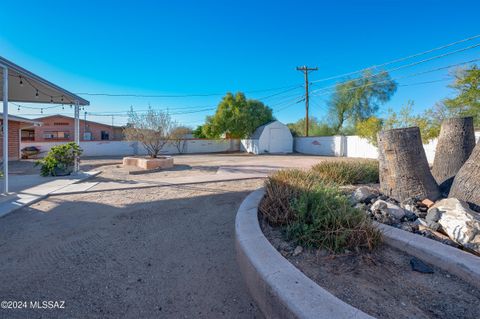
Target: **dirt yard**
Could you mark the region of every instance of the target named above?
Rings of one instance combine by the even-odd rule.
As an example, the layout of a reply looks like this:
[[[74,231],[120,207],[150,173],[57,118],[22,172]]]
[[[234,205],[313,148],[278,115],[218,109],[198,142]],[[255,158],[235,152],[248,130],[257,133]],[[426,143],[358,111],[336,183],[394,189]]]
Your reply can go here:
[[[413,271],[410,266],[411,256],[385,245],[380,246],[370,254],[360,254],[350,253],[334,256],[320,250],[305,250],[300,254],[294,257],[292,253],[296,246],[290,242],[286,242],[280,229],[270,227],[267,223],[262,221],[262,228],[266,236],[270,241],[286,258],[306,275],[333,294],[344,301],[377,318],[405,319],[412,318],[478,318],[480,314],[480,291],[462,280],[436,267],[433,274],[426,274]]]
[[[251,175],[282,167],[306,167],[326,158],[297,156],[251,156],[239,154],[179,156],[175,158],[176,166],[174,170],[142,175],[130,175],[119,166],[121,159],[83,159],[81,168],[104,171],[100,175],[85,182],[86,191],[56,195],[0,219],[0,265],[2,282],[0,289],[1,300],[22,301],[65,301],[65,309],[0,309],[0,317],[5,318],[260,318],[261,314],[247,291],[235,260],[234,237],[234,222],[237,208],[248,193],[262,185],[263,179]],[[32,162],[19,162],[15,173],[22,174],[35,172]],[[240,179],[244,174],[251,177],[247,180]],[[176,185],[171,184],[176,180],[182,180]],[[171,182],[162,184],[167,179]]]

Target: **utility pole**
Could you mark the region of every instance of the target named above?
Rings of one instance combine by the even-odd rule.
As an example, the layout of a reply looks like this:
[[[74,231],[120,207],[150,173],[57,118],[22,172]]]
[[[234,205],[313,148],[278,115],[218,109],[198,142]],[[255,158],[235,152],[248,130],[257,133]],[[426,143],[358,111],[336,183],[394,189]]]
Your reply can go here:
[[[305,87],[306,91],[305,96],[305,106],[306,110],[305,123],[305,135],[309,137],[309,86],[308,73],[311,71],[317,71],[319,67],[316,67],[310,68],[306,66],[301,66],[303,67],[297,67],[296,69],[304,73],[305,83]]]

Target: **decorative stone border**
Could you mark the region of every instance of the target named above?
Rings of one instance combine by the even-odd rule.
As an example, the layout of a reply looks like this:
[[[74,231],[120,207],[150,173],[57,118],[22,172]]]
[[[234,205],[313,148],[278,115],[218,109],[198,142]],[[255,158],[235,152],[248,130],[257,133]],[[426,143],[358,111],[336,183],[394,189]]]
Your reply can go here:
[[[421,259],[455,275],[475,286],[480,289],[480,258],[456,248],[441,243],[437,241],[408,232],[385,224],[374,223],[382,232],[384,242],[389,245]]]
[[[237,213],[235,225],[235,241],[238,264],[251,294],[266,318],[323,318],[327,319],[344,318],[373,318],[360,310],[342,301],[318,285],[306,276],[281,255],[270,243],[263,234],[260,228],[257,215],[258,206],[264,194],[265,189],[261,188],[248,195],[242,203]]]

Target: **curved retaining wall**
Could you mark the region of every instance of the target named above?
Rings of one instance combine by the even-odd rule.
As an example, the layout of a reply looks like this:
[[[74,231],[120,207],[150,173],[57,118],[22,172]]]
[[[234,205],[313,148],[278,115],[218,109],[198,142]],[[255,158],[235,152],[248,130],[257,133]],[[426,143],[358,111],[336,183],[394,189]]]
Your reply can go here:
[[[242,203],[237,213],[235,225],[235,237],[237,260],[250,292],[260,309],[267,318],[313,318],[317,319],[354,318],[373,318],[339,299],[318,285],[306,276],[281,255],[270,243],[263,234],[260,228],[257,215],[258,206],[264,194],[263,188],[250,194]]]
[[[259,204],[264,194],[264,189],[260,188],[248,195],[242,203],[237,213],[235,225],[235,241],[238,264],[251,294],[264,315],[268,318],[373,318],[360,310],[342,301],[315,283],[295,267],[274,248],[266,238],[260,228],[257,213]],[[430,239],[389,226],[382,224],[374,223],[382,231],[385,243],[445,270],[480,288],[480,258],[473,255]]]

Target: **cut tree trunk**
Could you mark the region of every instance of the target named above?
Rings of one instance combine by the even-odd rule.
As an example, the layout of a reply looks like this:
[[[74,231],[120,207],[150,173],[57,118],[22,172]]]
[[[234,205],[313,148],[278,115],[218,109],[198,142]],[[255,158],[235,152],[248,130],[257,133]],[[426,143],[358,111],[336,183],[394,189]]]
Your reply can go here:
[[[441,129],[437,144],[432,173],[437,182],[440,186],[441,191],[448,193],[453,181],[453,179],[463,165],[467,161],[475,146],[475,134],[473,121],[473,117],[466,117],[462,118],[450,118],[442,122]]]
[[[421,139],[420,131],[418,127],[411,127],[382,131],[378,133],[379,164],[380,170],[380,186],[382,193],[395,199],[401,202],[407,199],[414,198],[422,199],[427,198],[434,201],[440,197],[440,192],[437,184],[431,173]]]
[[[450,197],[460,199],[472,204],[474,208],[478,210],[480,207],[480,143],[478,143],[472,152],[472,153],[468,159],[459,171],[454,179],[449,196]]]

